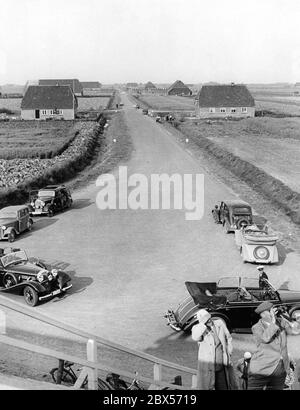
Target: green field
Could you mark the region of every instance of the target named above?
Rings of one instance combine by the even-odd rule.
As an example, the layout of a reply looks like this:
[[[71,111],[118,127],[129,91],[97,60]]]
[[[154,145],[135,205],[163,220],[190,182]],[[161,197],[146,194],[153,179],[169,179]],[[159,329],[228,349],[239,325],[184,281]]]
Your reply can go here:
[[[258,118],[245,119],[238,121],[214,121],[208,124],[204,121],[199,121],[198,125],[185,123],[180,124],[180,129],[189,135],[203,135],[237,156],[264,170],[269,174],[283,182],[295,191],[300,192],[300,118],[270,118],[264,117]]]
[[[42,158],[51,158],[61,151],[69,142],[74,137],[77,125],[74,126],[72,122],[66,121],[37,121],[11,121],[0,123],[0,159],[29,158],[33,158],[37,157]]]
[[[144,94],[140,96],[140,100],[145,102],[152,108],[156,110],[164,110],[192,111],[195,109],[194,102],[194,98],[176,96],[154,95],[148,94]]]
[[[103,96],[99,97],[79,97],[78,100],[78,110],[79,112],[86,111],[101,111],[106,108],[109,102],[110,98],[110,97],[106,96],[102,97]]]
[[[20,114],[21,112],[21,104],[22,98],[0,98],[0,109],[4,108],[12,111],[16,113],[14,114]]]

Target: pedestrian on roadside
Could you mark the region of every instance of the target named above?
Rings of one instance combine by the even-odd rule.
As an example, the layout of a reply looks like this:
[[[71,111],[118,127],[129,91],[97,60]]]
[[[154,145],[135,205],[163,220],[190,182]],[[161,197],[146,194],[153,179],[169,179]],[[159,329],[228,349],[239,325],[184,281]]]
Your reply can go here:
[[[289,320],[279,312],[277,308],[269,301],[264,301],[256,308],[255,312],[260,315],[259,321],[252,327],[252,331],[256,344],[256,350],[252,356],[250,363],[249,369],[248,390],[283,390],[286,377],[290,367],[290,361],[287,349],[287,334],[295,335],[300,334],[300,324],[296,321]]]
[[[240,375],[239,380],[240,378],[240,386],[242,390],[247,390],[248,388],[249,367],[252,355],[249,351],[245,352],[243,358],[239,359],[237,364],[236,367]]]
[[[263,265],[259,265],[257,268],[257,269],[259,273],[259,286],[262,290],[263,289],[266,287],[266,283],[265,280],[268,280],[268,276],[264,270],[264,266]]]
[[[238,390],[231,359],[232,349],[232,338],[223,320],[219,319],[213,319],[210,314],[205,309],[201,309],[197,313],[198,324],[194,325],[192,329],[192,339],[198,342],[198,359],[197,382],[197,388],[200,390]]]

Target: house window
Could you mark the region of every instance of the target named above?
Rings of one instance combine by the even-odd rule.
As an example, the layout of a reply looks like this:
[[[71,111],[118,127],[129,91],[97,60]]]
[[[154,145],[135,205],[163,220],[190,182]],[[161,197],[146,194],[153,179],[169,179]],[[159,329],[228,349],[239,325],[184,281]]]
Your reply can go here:
[[[242,107],[241,110],[242,113],[247,113],[247,107]]]
[[[231,108],[231,113],[236,113],[236,108]]]
[[[47,110],[41,110],[42,115],[46,115],[47,114]]]
[[[209,113],[215,113],[215,108],[211,107],[209,109]]]
[[[222,113],[226,113],[226,108],[220,108],[220,112]]]

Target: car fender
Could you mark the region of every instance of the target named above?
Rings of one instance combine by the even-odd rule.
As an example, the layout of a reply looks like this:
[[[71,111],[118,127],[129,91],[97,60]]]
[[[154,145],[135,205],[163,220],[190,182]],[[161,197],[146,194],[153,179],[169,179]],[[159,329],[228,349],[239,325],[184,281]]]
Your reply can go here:
[[[9,234],[13,231],[17,234],[20,233],[14,228],[16,227],[9,227],[4,231],[4,235],[8,235]]]
[[[41,293],[47,291],[47,289],[41,284],[37,282],[31,281],[24,281],[12,286],[1,290],[3,291],[7,291],[20,289],[20,291],[24,289],[27,286],[29,286],[33,288],[37,293]]]

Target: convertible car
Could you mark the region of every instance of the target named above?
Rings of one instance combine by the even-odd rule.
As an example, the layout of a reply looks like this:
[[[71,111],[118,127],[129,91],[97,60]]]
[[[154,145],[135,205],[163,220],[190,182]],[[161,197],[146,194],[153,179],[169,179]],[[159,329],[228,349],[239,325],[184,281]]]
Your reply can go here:
[[[169,309],[165,315],[168,324],[173,330],[180,331],[190,331],[193,325],[197,323],[196,313],[199,309],[204,308],[210,312],[213,318],[218,318],[224,320],[230,332],[245,333],[250,333],[252,325],[258,321],[259,317],[255,312],[256,307],[263,301],[268,300],[274,303],[274,306],[279,307],[293,320],[300,320],[300,291],[293,291],[285,289],[275,289],[269,281],[265,280],[263,288],[259,286],[259,278],[224,277],[217,282],[200,283],[196,282],[184,282],[188,291],[188,295],[178,306],[176,310]]]
[[[38,302],[56,295],[62,294],[72,287],[69,275],[62,271],[49,268],[42,262],[36,259],[29,261],[25,251],[17,248],[0,248],[0,290],[3,292],[15,292],[19,294],[23,294],[26,303],[31,306],[36,306]]]
[[[276,244],[278,237],[274,234],[269,234],[266,229],[261,229],[256,225],[249,225],[235,231],[235,240],[238,247],[241,255],[244,262],[252,262],[262,264],[272,263],[276,263],[279,261],[278,252]]]

